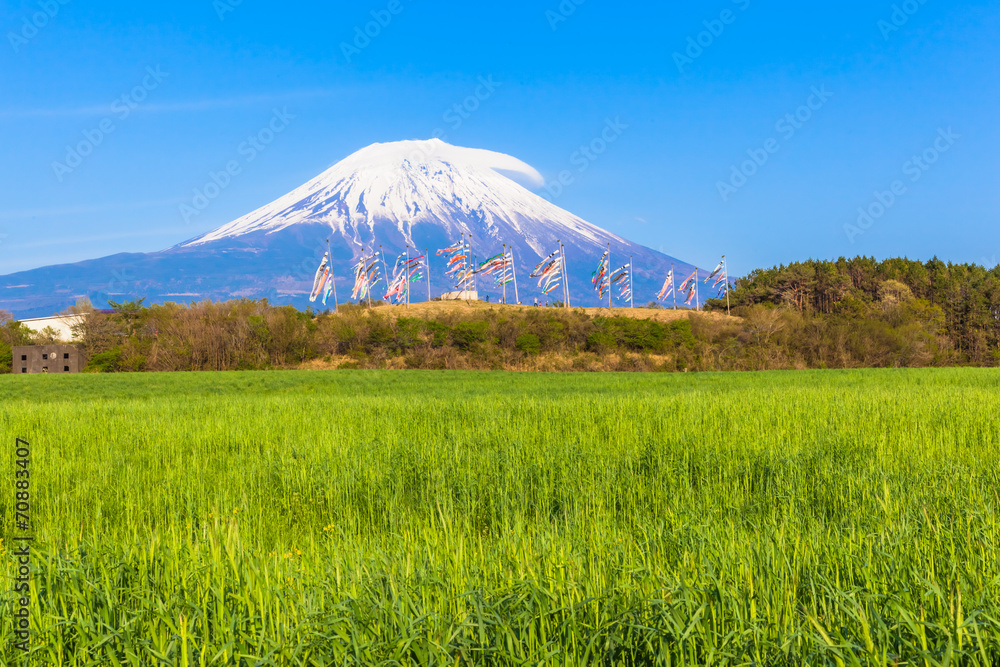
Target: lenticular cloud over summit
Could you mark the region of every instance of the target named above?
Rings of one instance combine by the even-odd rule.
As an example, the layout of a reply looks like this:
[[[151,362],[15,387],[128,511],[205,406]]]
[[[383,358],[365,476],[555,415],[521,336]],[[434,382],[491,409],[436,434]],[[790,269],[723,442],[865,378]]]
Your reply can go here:
[[[449,233],[476,234],[475,225],[462,225],[463,220],[479,220],[487,224],[487,232],[498,238],[504,225],[517,233],[530,232],[531,221],[547,220],[598,241],[606,237],[606,241],[621,240],[569,214],[526,189],[543,185],[545,180],[537,170],[515,157],[487,150],[453,146],[437,139],[374,144],[351,155],[311,181],[266,206],[214,231],[183,244],[189,247],[259,231],[276,232],[296,224],[311,223],[329,225],[332,231],[348,235],[360,241],[366,227],[369,233],[377,233],[379,224],[395,227],[409,245],[416,245],[412,229],[421,222],[443,225]]]
[[[85,296],[99,307],[110,301],[147,297],[147,303],[206,299],[259,298],[306,307],[315,268],[329,247],[332,271],[340,294],[350,293],[354,264],[363,254],[380,251],[389,266],[399,254],[430,254],[430,281],[414,293],[438,295],[455,289],[434,251],[465,239],[480,262],[505,248],[512,251],[523,303],[541,295],[528,275],[533,267],[562,244],[566,249],[569,288],[574,305],[598,305],[589,277],[608,248],[616,265],[633,261],[636,301],[644,303],[652,299],[672,266],[678,274],[694,270],[690,265],[617,236],[561,208],[531,191],[545,183],[537,169],[515,157],[484,149],[460,147],[433,139],[373,144],[350,155],[299,188],[234,221],[171,248],[155,253],[117,255],[74,264],[48,267],[0,277],[0,306],[22,317],[49,315]],[[492,288],[485,279],[478,290],[488,296]]]

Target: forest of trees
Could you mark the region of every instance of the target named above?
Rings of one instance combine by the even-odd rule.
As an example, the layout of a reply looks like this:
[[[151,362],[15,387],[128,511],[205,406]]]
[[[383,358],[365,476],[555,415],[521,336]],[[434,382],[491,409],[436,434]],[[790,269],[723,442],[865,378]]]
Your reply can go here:
[[[789,308],[806,315],[824,316],[823,321],[879,319],[879,315],[890,316],[898,322],[903,318],[917,324],[940,320],[940,325],[933,332],[944,337],[943,344],[955,353],[954,362],[994,366],[1000,357],[1000,266],[989,269],[977,265],[944,263],[936,258],[926,262],[903,259],[888,259],[880,262],[872,258],[856,257],[834,261],[809,261],[756,271],[737,281],[731,296],[733,305],[744,307],[760,304]],[[718,310],[723,304],[715,300],[711,305]]]
[[[756,271],[737,281],[731,296],[733,317],[725,317],[725,301],[709,301],[709,313],[679,313],[675,319],[639,319],[555,308],[507,308],[496,306],[417,318],[385,306],[345,305],[336,313],[314,313],[252,300],[145,306],[142,300],[112,305],[112,311],[97,311],[84,302],[66,312],[82,316],[75,340],[89,359],[89,372],[227,370],[295,368],[378,368],[669,371],[1000,365],[1000,269],[894,259],[880,262],[861,257],[830,262],[812,261]],[[0,372],[10,372],[12,346],[50,342],[48,332],[34,334],[0,311]]]

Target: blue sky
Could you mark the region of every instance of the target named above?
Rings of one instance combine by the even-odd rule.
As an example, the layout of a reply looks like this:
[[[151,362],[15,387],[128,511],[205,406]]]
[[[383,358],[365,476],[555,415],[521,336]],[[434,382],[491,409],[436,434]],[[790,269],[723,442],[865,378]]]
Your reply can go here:
[[[727,253],[733,274],[796,260],[861,254],[997,264],[1000,253],[1000,129],[1000,1],[791,3],[727,0],[671,4],[580,0],[492,3],[403,0],[344,3],[270,3],[259,0],[207,0],[155,3],[37,0],[6,2],[0,10],[0,193],[0,273],[124,252],[156,251],[235,219],[291,190],[359,148],[375,142],[443,136],[450,143],[511,153],[533,165],[553,184],[566,171],[570,179],[553,201],[598,226],[709,268]],[[185,221],[178,209],[232,159],[245,166],[198,217]],[[287,120],[270,143],[251,149],[245,142],[270,124],[276,112]],[[598,142],[609,121],[619,127],[611,144]]]

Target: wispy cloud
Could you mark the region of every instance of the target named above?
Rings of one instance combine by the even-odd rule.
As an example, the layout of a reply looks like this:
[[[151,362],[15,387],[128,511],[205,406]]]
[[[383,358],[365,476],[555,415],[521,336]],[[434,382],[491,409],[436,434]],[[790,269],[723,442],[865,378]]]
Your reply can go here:
[[[135,109],[132,113],[161,113],[210,111],[220,109],[268,104],[297,99],[329,97],[337,93],[327,90],[307,90],[261,95],[253,95],[162,103],[158,104],[145,104]],[[85,117],[109,115],[113,113],[112,104],[57,108],[13,109],[0,109],[0,118],[10,119],[19,118],[40,118]]]
[[[186,227],[178,227],[174,228],[126,232],[68,238],[61,237],[48,240],[33,241],[26,243],[6,244],[5,249],[27,249],[58,246],[66,246],[105,241],[110,241],[137,238],[160,237],[176,237],[183,236],[185,240],[190,236],[191,230]]]
[[[37,218],[53,218],[92,213],[100,213],[116,211],[138,210],[178,205],[183,199],[175,198],[171,199],[137,202],[129,202],[93,205],[82,205],[74,206],[0,211],[0,220],[23,220]]]

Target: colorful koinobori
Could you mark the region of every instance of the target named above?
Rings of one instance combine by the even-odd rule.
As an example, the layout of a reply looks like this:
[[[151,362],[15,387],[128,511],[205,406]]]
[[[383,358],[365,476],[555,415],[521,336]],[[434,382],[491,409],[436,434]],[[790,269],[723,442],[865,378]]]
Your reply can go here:
[[[610,280],[610,285],[619,285],[619,300],[628,301],[630,306],[633,306],[632,295],[632,286],[631,288],[632,278],[631,276],[632,270],[631,262],[612,272]]]
[[[396,303],[409,302],[409,283],[421,281],[424,277],[420,272],[423,268],[424,255],[410,259],[406,253],[397,258],[389,288],[383,298],[385,300],[395,299]]]
[[[530,277],[539,279],[538,286],[541,288],[543,296],[549,294],[562,284],[564,279],[563,269],[564,265],[563,258],[560,251],[558,251],[552,253],[535,267]]]
[[[355,281],[352,293],[352,298],[363,300],[367,298],[370,304],[371,300],[371,288],[380,280],[379,269],[379,258],[376,252],[372,252],[370,256],[363,254],[355,266]]]
[[[385,269],[386,292],[383,300],[410,303],[410,284],[427,278],[428,296],[430,301],[430,267],[426,254],[411,258],[408,251],[397,258],[390,279],[382,252],[364,251],[354,267],[355,279],[351,298],[371,301],[372,288],[383,278],[380,274],[380,261]],[[457,288],[468,291],[477,275],[493,275],[495,287],[503,290],[502,302],[506,304],[506,285],[513,283],[515,291],[515,303],[520,303],[518,292],[513,250],[505,244],[502,252],[476,264],[470,243],[463,235],[463,239],[447,248],[438,250],[436,254],[447,256],[445,275],[452,276]],[[592,275],[592,284],[600,300],[607,291],[610,309],[613,287],[618,286],[617,298],[634,308],[634,264],[633,260],[612,271],[610,244]],[[536,265],[529,277],[538,279],[538,286],[544,296],[561,287],[564,294],[564,305],[570,306],[565,247],[560,243],[559,248]],[[682,296],[686,305],[693,304],[700,310],[702,305],[697,268],[678,286],[673,265],[655,299],[661,303],[672,296],[675,309],[678,295]],[[336,288],[333,271],[332,253],[327,250],[316,272],[309,300],[314,303],[322,294],[322,302],[325,306],[331,293],[336,297]],[[705,279],[704,284],[713,283],[717,298],[726,297],[727,311],[730,307],[730,287],[726,256]]]
[[[472,255],[471,244],[467,242],[463,235],[462,240],[447,248],[438,250],[437,255],[448,255],[446,275],[454,277],[456,287],[462,291],[469,291],[470,283],[474,280],[475,270],[471,259]]]
[[[605,252],[602,256],[597,269],[592,274],[592,283],[600,300],[602,298],[605,290],[610,291],[610,250]],[[609,296],[609,308],[610,306],[610,294]]]
[[[674,282],[674,271],[672,266],[663,285],[657,297],[657,301],[665,301],[667,297],[674,295],[674,303],[676,306],[676,292]]]
[[[519,303],[517,292],[516,275],[513,260],[513,250],[508,251],[504,245],[504,252],[489,258],[480,264],[476,272],[477,274],[494,275],[495,287],[502,288],[503,292],[502,302],[506,304],[506,285],[513,282],[515,290],[515,302]]]

